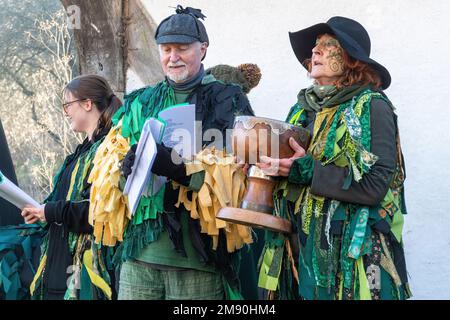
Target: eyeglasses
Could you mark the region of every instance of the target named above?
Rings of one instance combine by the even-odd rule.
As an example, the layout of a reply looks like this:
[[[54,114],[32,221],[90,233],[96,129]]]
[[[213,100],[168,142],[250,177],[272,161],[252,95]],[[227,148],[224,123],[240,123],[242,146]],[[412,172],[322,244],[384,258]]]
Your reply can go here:
[[[76,100],[64,103],[62,105],[64,112],[67,112],[69,106],[73,103],[83,101],[90,100],[88,99],[79,99],[77,100]]]

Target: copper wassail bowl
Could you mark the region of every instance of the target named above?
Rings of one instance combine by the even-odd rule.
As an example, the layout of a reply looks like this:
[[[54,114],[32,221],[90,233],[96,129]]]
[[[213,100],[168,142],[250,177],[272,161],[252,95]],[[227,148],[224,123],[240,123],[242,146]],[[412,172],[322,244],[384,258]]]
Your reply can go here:
[[[232,144],[233,152],[239,162],[254,164],[260,161],[260,156],[266,156],[274,158],[288,158],[292,156],[294,152],[289,144],[289,138],[293,137],[303,148],[307,149],[310,139],[310,134],[307,129],[277,120],[268,118],[249,116],[236,116],[232,136]]]

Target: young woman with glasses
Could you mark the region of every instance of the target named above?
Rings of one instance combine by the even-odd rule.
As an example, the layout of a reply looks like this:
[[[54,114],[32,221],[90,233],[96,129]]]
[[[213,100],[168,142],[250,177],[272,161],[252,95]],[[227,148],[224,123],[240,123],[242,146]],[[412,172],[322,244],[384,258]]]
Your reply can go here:
[[[110,129],[112,116],[123,103],[115,96],[110,86],[104,78],[96,75],[83,75],[73,79],[65,88],[63,110],[70,123],[72,131],[86,133],[86,138],[76,149],[73,154],[68,156],[54,179],[54,189],[45,201],[45,205],[41,208],[25,208],[22,213],[26,223],[44,222],[47,231],[44,241],[40,264],[30,288],[30,292],[33,299],[97,299],[112,298],[111,285],[113,281],[107,271],[107,264],[104,260],[104,251],[91,241],[92,227],[88,222],[90,186],[87,182],[92,165],[97,149]]]

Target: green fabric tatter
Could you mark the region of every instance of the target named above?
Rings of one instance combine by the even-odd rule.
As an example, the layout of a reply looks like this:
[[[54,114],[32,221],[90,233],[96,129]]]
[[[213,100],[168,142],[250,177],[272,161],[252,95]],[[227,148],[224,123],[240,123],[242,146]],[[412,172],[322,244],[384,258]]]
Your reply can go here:
[[[338,126],[337,126],[342,117],[342,112],[346,109],[347,105],[348,104],[341,104],[338,108],[334,117],[333,122],[329,130],[329,132],[327,136],[327,140],[323,155],[324,158],[328,160],[326,163],[330,162],[331,160],[336,158],[336,155],[334,155],[334,151],[335,143],[337,143],[336,138],[336,131]]]
[[[370,123],[364,123],[368,127],[363,127],[360,121],[361,113],[364,105],[371,101],[372,95],[363,95],[358,101],[354,110],[350,107],[345,110],[345,122],[347,126],[348,132],[351,139],[351,144],[355,153],[351,158],[360,165],[357,167],[362,171],[356,173],[354,167],[355,180],[359,182],[361,174],[367,173],[372,165],[377,161],[378,157],[370,152],[370,135],[368,140],[364,142],[369,143],[368,147],[361,144],[362,132],[366,132],[370,131]],[[364,117],[366,118],[370,115],[368,107],[366,109],[368,114]]]
[[[135,259],[141,255],[143,249],[149,244],[157,240],[163,229],[162,215],[158,215],[155,219],[150,219],[142,221],[142,223],[138,224],[128,223],[124,236],[124,241],[119,246],[113,258],[113,264],[117,266],[121,265],[121,263],[130,259]]]
[[[361,253],[361,248],[363,244],[365,238],[369,213],[368,207],[360,207],[355,214],[357,217],[356,227],[355,228],[348,252],[348,256],[356,260],[360,257]]]
[[[323,154],[322,165],[333,163],[339,166],[347,166],[349,169],[349,173],[343,184],[343,189],[348,189],[352,181],[360,181],[363,175],[369,171],[371,166],[377,161],[378,157],[370,152],[370,104],[372,99],[382,97],[380,94],[369,91],[363,91],[360,96],[339,106],[328,133],[326,145]]]
[[[314,217],[315,221],[315,229],[313,233],[313,237],[312,264],[316,281],[316,285],[321,287],[330,288],[333,282],[334,272],[330,272],[330,267],[332,267],[331,260],[331,250],[325,250],[321,248],[321,241],[320,236],[323,225],[323,221],[322,217]]]
[[[348,249],[350,246],[352,236],[354,232],[355,224],[355,219],[351,219],[350,221],[345,223],[344,227],[343,236],[340,255],[341,259],[340,264],[341,262],[341,268],[343,276],[343,287],[347,289],[351,289],[353,281],[353,273],[355,264],[355,260],[348,256]]]
[[[309,192],[309,187],[306,192],[305,201],[303,202],[307,204],[302,206],[301,214],[302,228],[303,232],[307,235],[309,235],[310,231],[310,224],[313,211],[313,200]]]
[[[364,148],[369,151],[371,150],[371,130],[363,130],[369,128],[370,128],[370,104],[371,100],[367,100],[360,108],[360,104],[358,103],[356,107],[355,113],[359,116],[360,124],[361,122],[361,127],[363,128],[361,136],[361,143]],[[374,95],[373,94],[372,99],[377,98],[382,95]],[[358,110],[361,109],[361,111]]]
[[[258,286],[267,290],[275,291],[278,287],[283,258],[284,247],[283,245],[272,248],[267,247],[264,251],[262,256],[262,260],[259,275]]]
[[[286,122],[298,126],[302,126],[302,127],[306,126],[306,113],[304,109],[298,104],[295,104],[291,109],[286,119]]]
[[[0,227],[0,298],[7,300],[24,300],[29,299],[29,289],[26,285],[27,283],[21,277],[22,267],[27,266],[33,275],[36,271],[33,265],[33,251],[39,247],[42,238],[46,232],[43,228],[36,224],[24,224],[16,226],[4,226]]]
[[[267,290],[276,291],[279,285],[279,278],[282,267],[283,258],[284,254],[284,250],[285,238],[283,234],[266,230],[265,235],[265,243],[264,248],[261,254],[258,264],[259,275],[258,286]]]
[[[125,103],[122,110],[119,110],[116,114],[114,119],[118,122],[121,115],[122,117],[122,137],[130,139],[130,146],[138,142],[144,124],[147,119],[158,116],[159,112],[172,105],[175,104],[175,101],[173,89],[164,81],[159,83],[154,87],[149,87],[138,90],[125,97]]]
[[[190,183],[188,188],[196,192],[199,192],[204,182],[205,175],[205,171],[201,171],[191,175]]]

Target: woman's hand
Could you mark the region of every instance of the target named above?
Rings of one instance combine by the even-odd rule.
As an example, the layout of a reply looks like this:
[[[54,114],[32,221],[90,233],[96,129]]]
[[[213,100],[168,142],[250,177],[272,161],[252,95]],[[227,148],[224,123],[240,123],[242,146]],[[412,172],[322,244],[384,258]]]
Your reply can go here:
[[[33,224],[39,221],[40,222],[46,222],[44,209],[44,205],[40,208],[30,207],[24,207],[21,213],[21,214],[24,218],[26,224]]]
[[[244,174],[247,176],[248,172],[248,170],[250,166],[248,163],[244,163],[242,160],[236,163],[241,167],[241,170],[242,168]],[[236,157],[235,160],[236,162]]]
[[[305,149],[298,144],[292,136],[289,140],[290,147],[294,150],[293,156],[289,158],[279,159],[272,158],[264,156],[261,156],[260,159],[263,163],[257,163],[256,166],[263,170],[266,175],[273,176],[282,176],[286,177],[289,175],[290,169],[292,165],[295,160],[302,157],[306,155]]]

